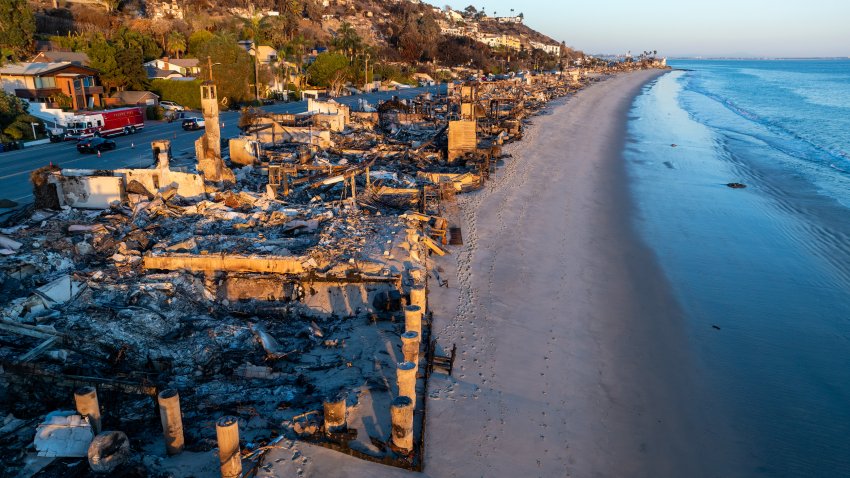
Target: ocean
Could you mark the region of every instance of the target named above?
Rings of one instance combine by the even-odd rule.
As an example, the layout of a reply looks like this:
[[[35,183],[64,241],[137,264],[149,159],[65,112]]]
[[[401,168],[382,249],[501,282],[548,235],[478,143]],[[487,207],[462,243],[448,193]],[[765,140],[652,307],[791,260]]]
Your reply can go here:
[[[807,477],[850,477],[850,60],[780,60],[774,61],[671,61],[674,71],[646,85],[630,111],[625,157],[634,205],[634,226],[656,257],[683,311],[700,390],[709,399],[710,417],[700,430],[739,451],[739,457],[729,456],[722,476]],[[743,183],[747,188],[731,189],[726,183]]]

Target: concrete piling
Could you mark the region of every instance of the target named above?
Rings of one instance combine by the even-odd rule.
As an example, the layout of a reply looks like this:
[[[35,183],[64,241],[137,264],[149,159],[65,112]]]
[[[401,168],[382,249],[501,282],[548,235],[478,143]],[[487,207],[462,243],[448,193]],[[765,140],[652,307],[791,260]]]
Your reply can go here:
[[[405,323],[405,332],[416,332],[421,338],[422,328],[422,308],[416,305],[411,305],[404,308]]]
[[[426,287],[423,285],[416,285],[411,287],[410,294],[410,305],[417,306],[421,308],[421,313],[423,314],[427,311],[426,302]]]
[[[417,367],[415,363],[406,361],[398,364],[397,367],[397,374],[398,396],[406,396],[415,402],[416,397],[416,393],[415,389],[416,385]]]
[[[413,448],[413,422],[414,402],[409,396],[399,396],[392,402],[391,409],[392,431],[392,444],[399,450],[405,453],[409,453]]]
[[[344,430],[346,426],[346,405],[347,393],[341,392],[333,395],[326,398],[323,404],[324,412],[324,424],[326,433],[336,433]]]
[[[216,432],[219,451],[220,465],[220,469],[222,478],[239,478],[242,471],[242,466],[239,442],[238,418],[230,416],[223,416],[216,423]]]
[[[419,333],[411,330],[406,332],[401,335],[402,346],[402,350],[405,362],[411,362],[418,365],[420,344]]]
[[[84,386],[77,390],[74,395],[76,409],[79,414],[88,418],[91,425],[96,434],[101,433],[101,415],[96,388],[91,386]]]
[[[179,397],[177,390],[171,389],[166,389],[158,394],[158,400],[161,422],[164,436],[166,451],[168,455],[175,455],[181,453],[184,447],[184,437]]]

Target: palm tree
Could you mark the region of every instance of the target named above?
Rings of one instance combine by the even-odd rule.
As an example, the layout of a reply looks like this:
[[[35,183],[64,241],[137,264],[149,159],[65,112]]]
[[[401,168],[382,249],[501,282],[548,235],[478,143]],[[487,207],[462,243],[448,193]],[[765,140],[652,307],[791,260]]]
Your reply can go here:
[[[183,34],[178,31],[174,30],[169,34],[168,41],[168,53],[173,56],[179,59],[181,54],[185,52],[187,48],[186,40]]]
[[[343,22],[338,33],[338,37],[334,39],[335,46],[344,52],[349,57],[349,61],[353,62],[355,52],[361,49],[362,45],[362,40],[359,36],[354,28],[348,22]]]
[[[305,50],[309,45],[307,41],[303,36],[299,35],[290,41],[287,48],[298,62],[296,76],[298,89],[303,87],[303,69],[305,53]]]
[[[259,37],[263,22],[264,18],[261,14],[254,14],[253,5],[250,10],[251,17],[244,20],[245,24],[245,29],[250,33],[251,37],[250,39],[254,41],[255,45],[259,44]]]

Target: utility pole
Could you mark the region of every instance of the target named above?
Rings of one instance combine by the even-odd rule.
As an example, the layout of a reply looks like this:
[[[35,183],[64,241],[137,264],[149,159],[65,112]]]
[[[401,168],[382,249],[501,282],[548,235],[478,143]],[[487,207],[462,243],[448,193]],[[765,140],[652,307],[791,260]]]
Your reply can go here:
[[[259,52],[256,43],[254,43],[254,58],[255,80],[255,99],[258,104],[260,102],[259,95],[259,83],[258,62],[258,58]]]
[[[365,56],[364,78],[364,89],[368,92],[372,91],[371,90],[371,89],[368,85],[369,82],[368,77],[368,64],[370,56],[368,53]]]
[[[211,56],[208,55],[208,61],[209,81],[212,82],[213,82],[213,74],[212,67]]]

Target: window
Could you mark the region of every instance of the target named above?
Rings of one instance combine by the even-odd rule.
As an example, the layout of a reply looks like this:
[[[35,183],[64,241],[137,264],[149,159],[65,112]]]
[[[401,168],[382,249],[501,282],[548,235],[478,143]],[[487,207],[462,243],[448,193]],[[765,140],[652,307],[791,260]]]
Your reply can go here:
[[[36,89],[47,88],[55,88],[55,77],[35,77],[34,82]]]
[[[103,125],[101,121],[102,120],[97,120],[97,126],[99,127]]]

